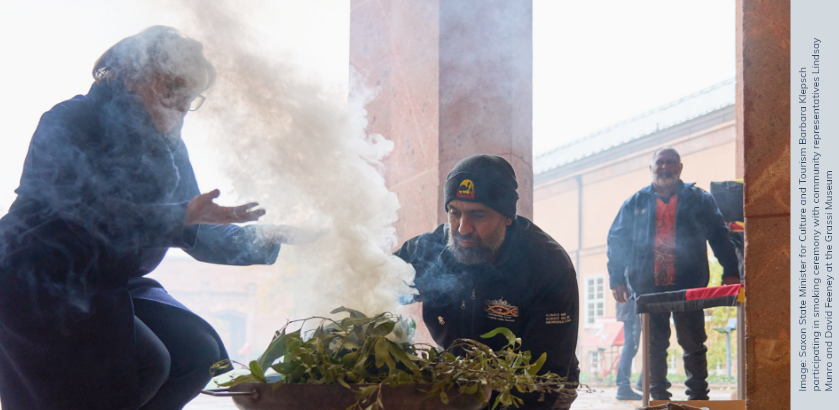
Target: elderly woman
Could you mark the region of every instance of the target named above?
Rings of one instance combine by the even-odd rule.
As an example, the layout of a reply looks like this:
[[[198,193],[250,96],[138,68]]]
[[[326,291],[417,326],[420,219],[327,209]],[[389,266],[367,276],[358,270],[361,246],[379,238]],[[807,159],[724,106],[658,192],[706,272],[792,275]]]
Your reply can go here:
[[[170,296],[157,281],[144,277],[158,265],[170,247],[180,248],[202,262],[237,265],[270,264],[276,260],[283,237],[276,228],[231,225],[258,219],[265,211],[252,209],[256,204],[225,208],[212,203],[219,191],[200,194],[180,131],[185,115],[205,100],[200,94],[212,85],[216,72],[202,54],[202,45],[171,28],[156,26],[121,41],[104,53],[93,68],[94,83],[89,92],[59,104],[42,116],[29,148],[15,202],[0,223],[0,398],[3,410],[66,409],[180,409],[208,383],[210,365],[228,356],[213,328]]]

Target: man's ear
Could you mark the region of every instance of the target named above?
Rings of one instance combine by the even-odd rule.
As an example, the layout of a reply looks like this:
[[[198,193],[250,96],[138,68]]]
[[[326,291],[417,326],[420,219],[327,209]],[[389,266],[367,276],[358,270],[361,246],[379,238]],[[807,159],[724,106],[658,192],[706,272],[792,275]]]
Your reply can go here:
[[[507,217],[505,217],[506,221],[505,220],[506,226],[512,225],[510,224],[514,221],[513,220]]]

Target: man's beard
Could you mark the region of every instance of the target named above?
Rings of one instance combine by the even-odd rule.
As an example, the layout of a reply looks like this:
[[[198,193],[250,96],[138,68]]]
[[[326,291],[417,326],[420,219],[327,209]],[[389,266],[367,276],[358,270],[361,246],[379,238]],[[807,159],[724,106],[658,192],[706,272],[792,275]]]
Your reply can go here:
[[[656,185],[668,185],[673,183],[677,180],[672,172],[668,170],[663,170],[658,173],[653,173],[653,180]]]
[[[488,237],[484,238],[480,238],[474,233],[465,236],[458,233],[457,230],[450,227],[447,247],[458,262],[467,265],[475,265],[493,262],[504,241],[506,233],[506,224],[504,218],[501,218],[498,225]],[[460,245],[457,239],[468,240],[479,240],[478,245],[466,248]]]

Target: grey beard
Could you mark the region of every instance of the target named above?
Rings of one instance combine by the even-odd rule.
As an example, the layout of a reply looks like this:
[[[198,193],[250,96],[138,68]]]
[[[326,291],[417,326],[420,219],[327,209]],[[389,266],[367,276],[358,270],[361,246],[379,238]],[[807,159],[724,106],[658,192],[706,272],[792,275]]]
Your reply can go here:
[[[502,218],[494,231],[486,238],[482,240],[479,246],[469,248],[463,247],[456,241],[456,236],[460,236],[455,230],[450,227],[448,237],[447,248],[455,258],[459,262],[466,265],[475,265],[493,262],[499,249],[503,244],[506,233],[506,227],[505,220]]]
[[[663,172],[660,174],[652,173],[652,179],[654,184],[659,185],[667,185],[671,183],[676,183],[678,180],[678,178],[674,178],[674,175],[670,172]]]

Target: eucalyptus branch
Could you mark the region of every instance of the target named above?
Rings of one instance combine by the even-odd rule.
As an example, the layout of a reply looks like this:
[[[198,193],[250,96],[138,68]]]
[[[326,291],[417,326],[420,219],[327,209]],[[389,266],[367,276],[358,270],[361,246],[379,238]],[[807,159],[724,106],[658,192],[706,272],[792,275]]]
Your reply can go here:
[[[332,313],[349,312],[350,317],[339,320],[317,316],[289,321],[277,332],[269,348],[260,360],[272,360],[264,365],[279,373],[282,380],[276,383],[339,383],[352,390],[356,385],[357,401],[350,409],[362,409],[362,405],[374,400],[376,409],[381,407],[382,386],[408,383],[431,385],[429,397],[438,397],[445,403],[455,388],[461,394],[476,394],[483,398],[482,385],[500,393],[498,403],[514,407],[522,401],[511,393],[513,388],[526,392],[555,392],[572,384],[554,373],[536,374],[546,359],[544,355],[535,362],[531,362],[530,352],[520,352],[520,341],[507,329],[499,328],[482,337],[490,337],[500,333],[507,337],[510,347],[496,352],[487,345],[471,339],[457,339],[443,351],[428,343],[410,343],[410,337],[414,324],[389,311],[370,317],[351,309],[339,308]],[[230,386],[245,382],[265,382],[264,370],[255,361],[249,367],[252,374],[238,377],[222,385]],[[307,321],[320,319],[320,323],[314,330],[304,331]],[[298,330],[288,333],[291,324],[300,325]],[[274,358],[282,360],[273,366]],[[374,406],[370,403],[365,410]]]

